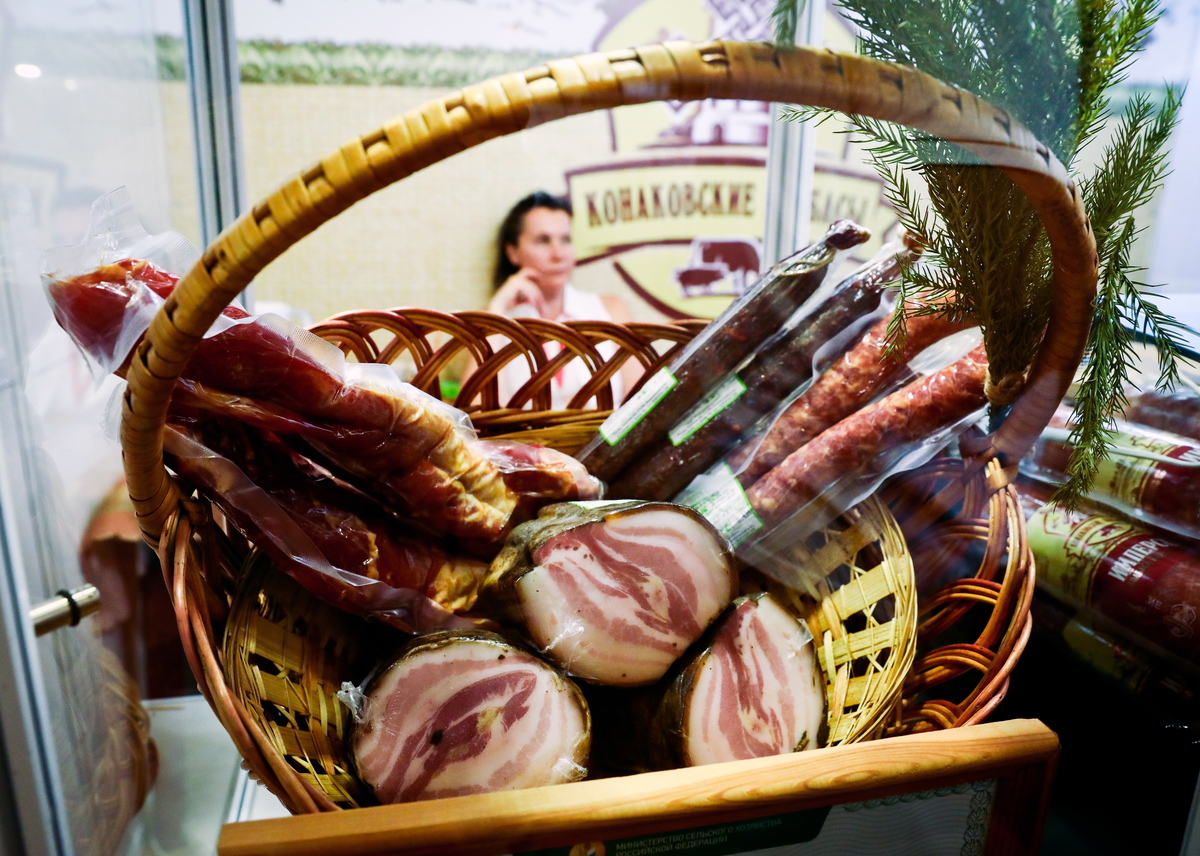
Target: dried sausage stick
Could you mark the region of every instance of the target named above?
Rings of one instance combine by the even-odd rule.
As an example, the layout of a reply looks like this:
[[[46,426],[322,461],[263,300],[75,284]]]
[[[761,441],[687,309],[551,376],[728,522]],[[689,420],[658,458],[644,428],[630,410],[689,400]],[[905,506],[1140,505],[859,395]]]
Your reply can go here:
[[[889,319],[882,320],[853,348],[845,354],[780,415],[757,444],[752,442],[730,455],[728,463],[744,487],[751,485],[788,456],[828,428],[856,411],[880,389],[903,372],[907,363],[928,346],[969,325],[950,321],[944,316],[917,316],[908,319],[906,340],[903,348],[885,358]]]
[[[828,429],[780,463],[747,491],[748,501],[767,526],[777,524],[847,474],[857,472],[879,454],[902,445],[915,442],[940,429],[950,426],[986,403],[984,390],[987,368],[986,354],[982,345],[950,366],[910,385],[859,411]]]
[[[835,222],[820,241],[779,263],[725,311],[665,369],[646,381],[640,392],[607,420],[578,457],[593,475],[610,482],[651,442],[663,434],[710,389],[776,330],[817,290],[837,252],[863,243],[870,237],[869,231],[847,219]]]
[[[665,436],[654,443],[616,479],[609,489],[609,496],[662,500],[670,499],[723,454],[758,419],[775,408],[790,392],[811,378],[813,358],[819,348],[858,319],[879,308],[882,286],[898,277],[903,260],[913,255],[906,249],[860,271],[840,283],[826,300],[794,328],[758,352],[744,367],[693,408]]]

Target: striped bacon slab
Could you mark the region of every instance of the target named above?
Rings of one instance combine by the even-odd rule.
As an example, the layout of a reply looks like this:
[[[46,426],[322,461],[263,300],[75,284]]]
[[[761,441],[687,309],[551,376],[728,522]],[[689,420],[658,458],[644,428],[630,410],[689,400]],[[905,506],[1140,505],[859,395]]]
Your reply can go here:
[[[565,503],[544,509],[540,518],[518,526],[494,564],[481,594],[506,619],[518,625],[539,651],[583,681],[616,686],[638,686],[654,683],[702,633],[736,594],[737,575],[725,542],[704,519],[689,509],[667,503],[631,502],[590,508]]]
[[[353,737],[353,750],[359,774],[382,803],[396,803],[557,784],[584,778],[590,743],[590,715],[579,689],[554,668],[497,635],[478,631],[449,631],[420,637],[371,685]]]
[[[688,692],[680,710],[683,762],[688,766],[775,755],[819,747],[824,738],[826,718],[825,681],[817,660],[811,633],[805,624],[783,609],[770,595],[760,594],[735,600],[715,631],[711,644],[691,663]]]

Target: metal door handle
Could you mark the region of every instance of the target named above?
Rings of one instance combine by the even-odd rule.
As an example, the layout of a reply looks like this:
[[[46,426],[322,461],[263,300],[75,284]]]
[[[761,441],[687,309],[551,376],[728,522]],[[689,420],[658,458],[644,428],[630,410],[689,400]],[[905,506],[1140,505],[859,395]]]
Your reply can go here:
[[[100,591],[93,585],[88,584],[71,590],[63,589],[56,592],[56,596],[33,608],[29,613],[37,636],[41,636],[65,626],[75,626],[85,617],[97,611],[100,606]]]

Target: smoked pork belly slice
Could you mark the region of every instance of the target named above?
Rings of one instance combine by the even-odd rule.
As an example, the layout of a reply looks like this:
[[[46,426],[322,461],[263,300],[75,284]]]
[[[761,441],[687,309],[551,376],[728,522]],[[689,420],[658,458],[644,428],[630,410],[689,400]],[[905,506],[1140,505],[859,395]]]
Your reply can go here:
[[[404,649],[396,661],[371,682],[353,734],[353,751],[358,773],[382,803],[396,803],[558,784],[584,778],[590,743],[590,715],[580,690],[555,668],[496,634],[480,631],[444,631],[417,638]]]
[[[607,687],[586,688],[595,724],[591,768],[602,775],[626,774],[782,754],[820,747],[827,737],[825,684],[808,627],[766,593],[737,598],[706,634],[675,665],[658,685],[630,690]]]
[[[781,607],[769,594],[763,593],[737,599],[717,625],[710,645],[695,655],[682,677],[671,713],[680,727],[682,764],[690,766],[775,755],[820,747],[827,733],[826,681],[818,663],[813,638],[806,624]]]
[[[691,509],[669,503],[636,501],[607,503],[563,503],[545,507],[536,519],[516,527],[493,564],[482,590],[480,608],[491,616],[516,626],[539,652],[582,680],[602,685],[637,686],[655,683],[736,596],[738,577],[727,543],[705,519]]]

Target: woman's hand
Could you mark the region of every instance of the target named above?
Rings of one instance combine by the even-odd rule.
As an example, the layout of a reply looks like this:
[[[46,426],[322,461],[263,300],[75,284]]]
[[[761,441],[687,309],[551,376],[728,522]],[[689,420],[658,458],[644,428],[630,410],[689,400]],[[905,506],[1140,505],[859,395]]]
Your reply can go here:
[[[525,266],[510,276],[495,293],[488,304],[488,310],[498,314],[511,315],[515,308],[523,304],[534,310],[539,317],[545,317],[546,301],[538,282],[538,272]]]

